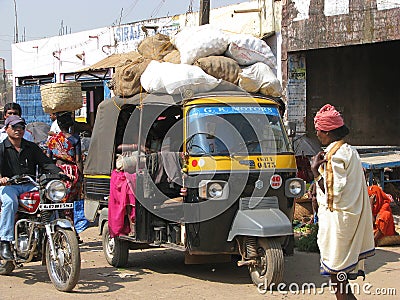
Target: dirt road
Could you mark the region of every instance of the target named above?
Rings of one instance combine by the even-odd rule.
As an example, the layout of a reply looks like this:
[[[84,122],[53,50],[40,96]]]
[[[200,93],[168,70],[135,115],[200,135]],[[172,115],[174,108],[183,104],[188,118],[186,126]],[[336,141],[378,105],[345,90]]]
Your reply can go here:
[[[294,256],[285,258],[285,286],[281,292],[260,291],[251,283],[246,269],[237,267],[234,263],[228,264],[202,265],[184,265],[182,253],[170,250],[160,249],[130,251],[129,264],[125,269],[117,269],[108,265],[102,253],[101,238],[97,234],[97,229],[93,227],[80,234],[86,243],[81,245],[82,269],[79,283],[73,292],[68,294],[59,292],[54,289],[50,281],[45,268],[38,263],[27,264],[24,268],[15,270],[11,276],[0,277],[0,299],[116,299],[268,299],[331,299],[335,298],[326,287],[321,291],[321,287],[329,281],[319,275],[319,255],[314,253],[296,252]],[[357,299],[399,299],[400,291],[400,247],[377,248],[376,255],[372,258],[367,260],[367,268],[369,272],[364,282],[360,279],[352,283],[358,284],[360,291]],[[314,285],[317,289],[309,294],[307,288],[302,293],[300,288],[306,284]],[[397,295],[382,295],[395,293]],[[321,293],[314,296],[314,292]]]

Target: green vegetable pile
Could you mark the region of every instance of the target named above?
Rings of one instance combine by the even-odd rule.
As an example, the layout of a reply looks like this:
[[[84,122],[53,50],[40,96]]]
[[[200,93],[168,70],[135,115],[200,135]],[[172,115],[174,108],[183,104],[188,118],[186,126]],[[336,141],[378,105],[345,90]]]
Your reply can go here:
[[[317,243],[318,224],[300,224],[302,223],[295,224],[294,222],[294,230],[295,234],[299,235],[298,239],[295,239],[295,246],[299,251],[312,252],[319,252],[319,249]]]

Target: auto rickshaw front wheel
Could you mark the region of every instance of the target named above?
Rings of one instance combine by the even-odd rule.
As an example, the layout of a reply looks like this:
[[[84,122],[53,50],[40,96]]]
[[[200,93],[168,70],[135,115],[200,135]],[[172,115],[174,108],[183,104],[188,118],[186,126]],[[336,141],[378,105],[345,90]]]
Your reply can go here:
[[[267,289],[276,288],[278,284],[283,281],[284,262],[283,251],[280,242],[278,238],[257,238],[257,253],[258,255],[255,259],[256,263],[248,266],[249,271],[251,278],[253,282],[257,287]]]
[[[103,251],[106,259],[109,264],[115,267],[121,267],[126,266],[128,262],[129,250],[129,242],[122,240],[117,237],[111,239],[109,232],[108,222],[105,222],[102,232],[102,241]]]

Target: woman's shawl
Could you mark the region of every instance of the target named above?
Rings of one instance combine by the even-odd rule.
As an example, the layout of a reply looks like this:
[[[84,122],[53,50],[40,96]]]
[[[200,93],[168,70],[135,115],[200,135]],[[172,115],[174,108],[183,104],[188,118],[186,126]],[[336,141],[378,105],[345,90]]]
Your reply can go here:
[[[374,200],[372,204],[372,213],[375,219],[374,226],[374,232],[378,230],[385,236],[391,236],[396,234],[393,215],[390,206],[391,199],[382,189],[382,188],[376,185],[368,186],[368,192],[369,196],[375,195]]]
[[[51,137],[50,138],[48,142],[48,150],[52,156],[58,159],[60,159],[64,161],[74,163],[75,161],[75,148],[72,142],[67,138],[66,137],[63,132],[59,132],[59,133]]]

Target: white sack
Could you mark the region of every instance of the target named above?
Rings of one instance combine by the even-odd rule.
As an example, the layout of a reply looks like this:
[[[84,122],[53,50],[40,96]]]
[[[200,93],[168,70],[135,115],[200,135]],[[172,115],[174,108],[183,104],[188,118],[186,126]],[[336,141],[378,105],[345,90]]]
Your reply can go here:
[[[140,78],[142,87],[149,93],[183,94],[189,90],[194,93],[205,92],[212,90],[220,83],[220,81],[204,72],[200,67],[183,64],[175,64],[167,62],[160,62],[152,60]]]
[[[174,46],[179,50],[182,64],[193,64],[197,59],[213,55],[219,55],[224,53],[228,47],[229,39],[228,35],[222,31],[211,26],[208,24],[203,26],[189,27],[184,29],[175,35],[171,40]]]
[[[252,92],[254,93],[259,92],[265,95],[273,96],[274,97],[278,97],[282,95],[282,87],[280,81],[276,77],[274,73],[269,66],[263,63],[259,62],[247,67],[242,68],[242,73],[239,74],[239,82],[238,84],[240,87],[248,92]]]
[[[230,42],[227,51],[225,52],[225,56],[232,58],[237,61],[241,65],[247,66],[253,64],[257,62],[262,62],[266,64],[271,68],[276,70],[276,59],[268,44],[264,41],[251,35],[243,34],[234,34],[230,36]]]

